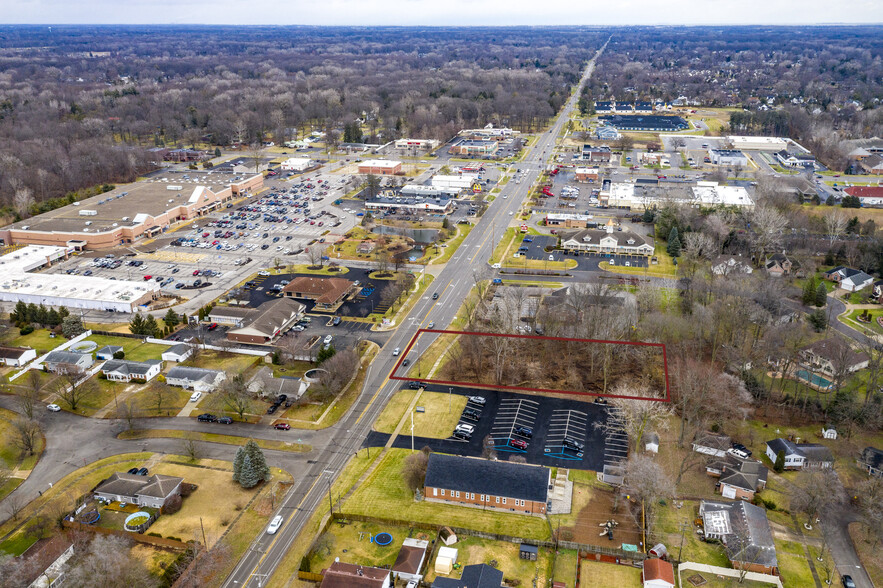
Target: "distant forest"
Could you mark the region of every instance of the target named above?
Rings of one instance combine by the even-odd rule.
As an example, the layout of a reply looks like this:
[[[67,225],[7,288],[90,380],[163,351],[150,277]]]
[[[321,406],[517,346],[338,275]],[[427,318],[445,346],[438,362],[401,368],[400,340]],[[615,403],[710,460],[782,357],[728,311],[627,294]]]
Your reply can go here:
[[[768,27],[712,27],[594,28],[588,27],[494,28],[144,27],[0,27],[0,205],[9,217],[36,213],[46,201],[107,183],[129,181],[155,166],[147,149],[154,146],[228,145],[291,140],[310,130],[323,130],[336,142],[361,131],[364,141],[383,142],[405,136],[446,140],[462,128],[493,123],[531,132],[543,126],[566,100],[587,60],[607,39],[611,39],[582,103],[602,98],[671,100],[683,96],[708,106],[747,106],[751,111],[733,119],[734,131],[760,134],[786,131],[835,167],[843,157],[845,139],[882,135],[883,27],[772,28]]]
[[[245,144],[271,139],[278,143],[311,129],[327,131],[334,141],[342,138],[341,128],[358,118],[364,120],[365,141],[385,141],[406,136],[447,140],[461,128],[492,123],[528,131],[540,128],[566,101],[586,62],[607,38],[604,32],[589,29],[473,28],[156,27],[80,27],[0,27],[0,206],[11,207],[19,216],[35,210],[34,203],[105,182],[129,181],[153,166],[145,148],[156,146],[189,146],[202,141],[221,146],[237,142]]]

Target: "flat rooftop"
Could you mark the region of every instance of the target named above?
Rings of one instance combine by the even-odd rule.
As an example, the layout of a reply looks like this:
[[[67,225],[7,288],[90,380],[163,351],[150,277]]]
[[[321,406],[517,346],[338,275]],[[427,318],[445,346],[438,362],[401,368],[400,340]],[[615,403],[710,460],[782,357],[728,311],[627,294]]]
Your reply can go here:
[[[200,172],[189,170],[185,172],[159,172],[141,181],[120,186],[109,192],[12,224],[8,228],[22,229],[25,225],[36,231],[85,232],[102,232],[121,227],[137,225],[136,218],[140,213],[156,217],[175,206],[187,204],[196,189],[202,185],[215,193],[225,190],[230,184],[255,175],[251,174],[238,174],[228,171]],[[82,211],[94,211],[95,214],[83,215]],[[173,186],[181,186],[172,190]]]

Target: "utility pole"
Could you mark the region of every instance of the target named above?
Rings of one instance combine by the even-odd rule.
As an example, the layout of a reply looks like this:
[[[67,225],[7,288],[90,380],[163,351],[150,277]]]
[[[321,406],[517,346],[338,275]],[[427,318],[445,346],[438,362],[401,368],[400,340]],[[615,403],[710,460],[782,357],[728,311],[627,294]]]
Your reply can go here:
[[[685,532],[689,525],[687,522],[681,522],[681,541],[679,549],[678,558],[678,562],[682,562],[681,558],[683,545],[685,536]]]

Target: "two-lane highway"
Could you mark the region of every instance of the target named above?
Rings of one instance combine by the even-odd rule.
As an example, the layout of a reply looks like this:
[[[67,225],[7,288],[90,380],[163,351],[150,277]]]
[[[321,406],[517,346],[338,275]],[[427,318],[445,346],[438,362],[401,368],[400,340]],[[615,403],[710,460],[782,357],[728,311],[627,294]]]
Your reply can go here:
[[[548,132],[541,134],[534,145],[528,148],[520,168],[529,170],[520,184],[509,182],[436,278],[434,284],[416,304],[391,337],[369,368],[365,385],[357,402],[344,418],[332,428],[330,442],[323,448],[316,448],[303,472],[293,472],[296,481],[277,512],[285,518],[282,528],[274,535],[262,534],[257,537],[225,582],[225,587],[260,586],[273,574],[290,546],[328,491],[328,487],[359,448],[388,400],[400,387],[388,377],[399,358],[392,355],[392,350],[398,347],[404,349],[417,330],[432,321],[439,327],[449,324],[474,284],[474,271],[487,267],[487,262],[496,243],[512,220],[542,168],[545,158],[550,154],[561,131],[577,102],[582,86],[593,71],[595,61],[604,49],[603,46],[588,64],[580,84]],[[431,297],[436,291],[439,295],[437,301]]]

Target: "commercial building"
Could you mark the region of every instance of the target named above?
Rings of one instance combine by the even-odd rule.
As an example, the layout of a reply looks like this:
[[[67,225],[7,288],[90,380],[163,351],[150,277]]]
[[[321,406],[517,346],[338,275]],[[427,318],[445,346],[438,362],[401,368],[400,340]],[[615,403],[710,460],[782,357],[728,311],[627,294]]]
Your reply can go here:
[[[788,169],[798,169],[809,168],[811,169],[815,167],[815,158],[812,154],[800,152],[790,153],[785,149],[776,152],[775,157],[781,166]]]
[[[478,182],[478,178],[477,174],[462,174],[460,175],[434,175],[430,181],[430,186],[437,188],[442,188],[462,190],[470,190],[481,189],[481,185]]]
[[[460,195],[462,189],[455,187],[449,187],[426,185],[415,185],[409,184],[404,186],[399,190],[399,194],[406,197],[435,198],[454,198]]]
[[[732,502],[720,502],[701,500],[699,514],[703,521],[703,532],[706,540],[719,540],[724,544],[727,557],[734,567],[753,572],[778,575],[778,567],[774,541],[765,510],[743,500]]]
[[[266,302],[256,309],[252,316],[248,317],[244,325],[227,332],[227,339],[238,343],[261,344],[271,344],[295,324],[303,315],[305,309],[304,305],[289,298],[281,298]]]
[[[734,149],[730,150],[726,149],[711,149],[708,151],[711,164],[725,166],[748,166],[748,158],[742,151]]]
[[[244,176],[229,172],[191,172],[184,174],[171,173],[166,177],[155,176],[147,180],[119,187],[109,192],[12,224],[0,230],[0,238],[7,244],[32,244],[49,245],[79,249],[102,249],[132,243],[143,237],[151,237],[163,233],[176,223],[194,219],[220,208],[237,197],[258,190],[263,186],[263,174]]]
[[[670,132],[684,130],[690,128],[689,123],[683,118],[679,116],[653,115],[628,115],[614,114],[600,117],[599,120],[604,124],[615,128],[620,131],[624,130],[631,131]]]
[[[599,127],[595,133],[596,138],[600,140],[607,141],[616,140],[621,138],[621,134],[613,127]]]
[[[420,212],[432,214],[448,214],[454,210],[453,201],[450,196],[446,195],[442,197],[425,197],[383,196],[379,196],[369,201],[364,202],[367,210],[381,211],[394,210],[402,210],[408,212]]]
[[[452,503],[516,513],[541,515],[545,514],[551,472],[545,467],[431,453],[429,459],[424,486],[424,497],[429,501]]]
[[[453,144],[449,149],[449,153],[454,156],[469,157],[495,158],[499,149],[499,142],[492,140],[460,139]]]
[[[147,304],[160,296],[160,286],[154,282],[138,282],[122,280],[113,280],[89,276],[61,274],[28,273],[35,269],[50,266],[53,262],[67,258],[74,250],[69,247],[30,245],[0,256],[0,301],[33,303],[38,305],[97,310],[110,310],[118,312],[133,312],[141,305]]]
[[[726,139],[736,150],[761,151],[772,151],[776,152],[787,148],[788,140],[776,137],[736,136],[727,136]]]
[[[754,203],[748,194],[746,188],[739,186],[725,186],[721,185],[716,182],[704,182],[700,181],[692,190],[694,198],[694,204],[702,206],[729,206],[753,209]]]
[[[371,160],[367,160],[359,164],[358,169],[358,174],[391,175],[401,174],[402,170],[402,162],[392,160],[375,159]]]
[[[883,186],[853,186],[843,189],[845,193],[851,196],[858,197],[862,206],[864,207],[868,206],[872,207],[877,206],[883,206]]]
[[[607,146],[594,147],[585,143],[581,150],[580,158],[584,161],[587,161],[595,163],[610,163],[613,159],[613,151]]]
[[[519,134],[519,132],[507,127],[499,128],[495,128],[491,122],[483,128],[479,129],[466,129],[459,132],[458,135],[469,139],[481,140],[506,141]]]
[[[575,177],[576,181],[580,182],[584,182],[593,183],[599,179],[599,172],[598,168],[579,167],[575,169]]]
[[[289,158],[281,163],[280,168],[284,171],[302,172],[316,165],[315,161],[309,158]]]
[[[249,307],[225,306],[214,306],[211,311],[208,318],[210,322],[214,322],[223,325],[231,326],[237,328],[244,326],[249,319],[254,315],[256,309]]]
[[[654,180],[649,182],[619,182],[608,185],[606,180],[599,194],[600,205],[639,211],[660,206],[666,203],[673,203],[691,206],[713,207],[718,206],[728,206],[751,209],[755,205],[744,187],[736,186],[722,186],[715,182],[697,182],[696,186],[689,187],[682,184],[662,186]]]
[[[593,221],[593,216],[573,213],[547,213],[545,219],[546,226],[570,228],[587,228]]]
[[[647,242],[645,238],[629,230],[616,231],[611,218],[607,225],[604,229],[587,229],[565,236],[561,237],[561,246],[565,251],[580,252],[626,254],[650,256],[654,253],[654,246]]]
[[[436,149],[439,145],[439,141],[431,139],[400,139],[395,141],[394,145],[396,149],[413,149],[422,151]]]
[[[342,305],[345,299],[354,289],[355,283],[344,278],[328,277],[298,276],[282,289],[285,297],[310,301],[314,303],[313,310],[317,312],[334,312]]]

